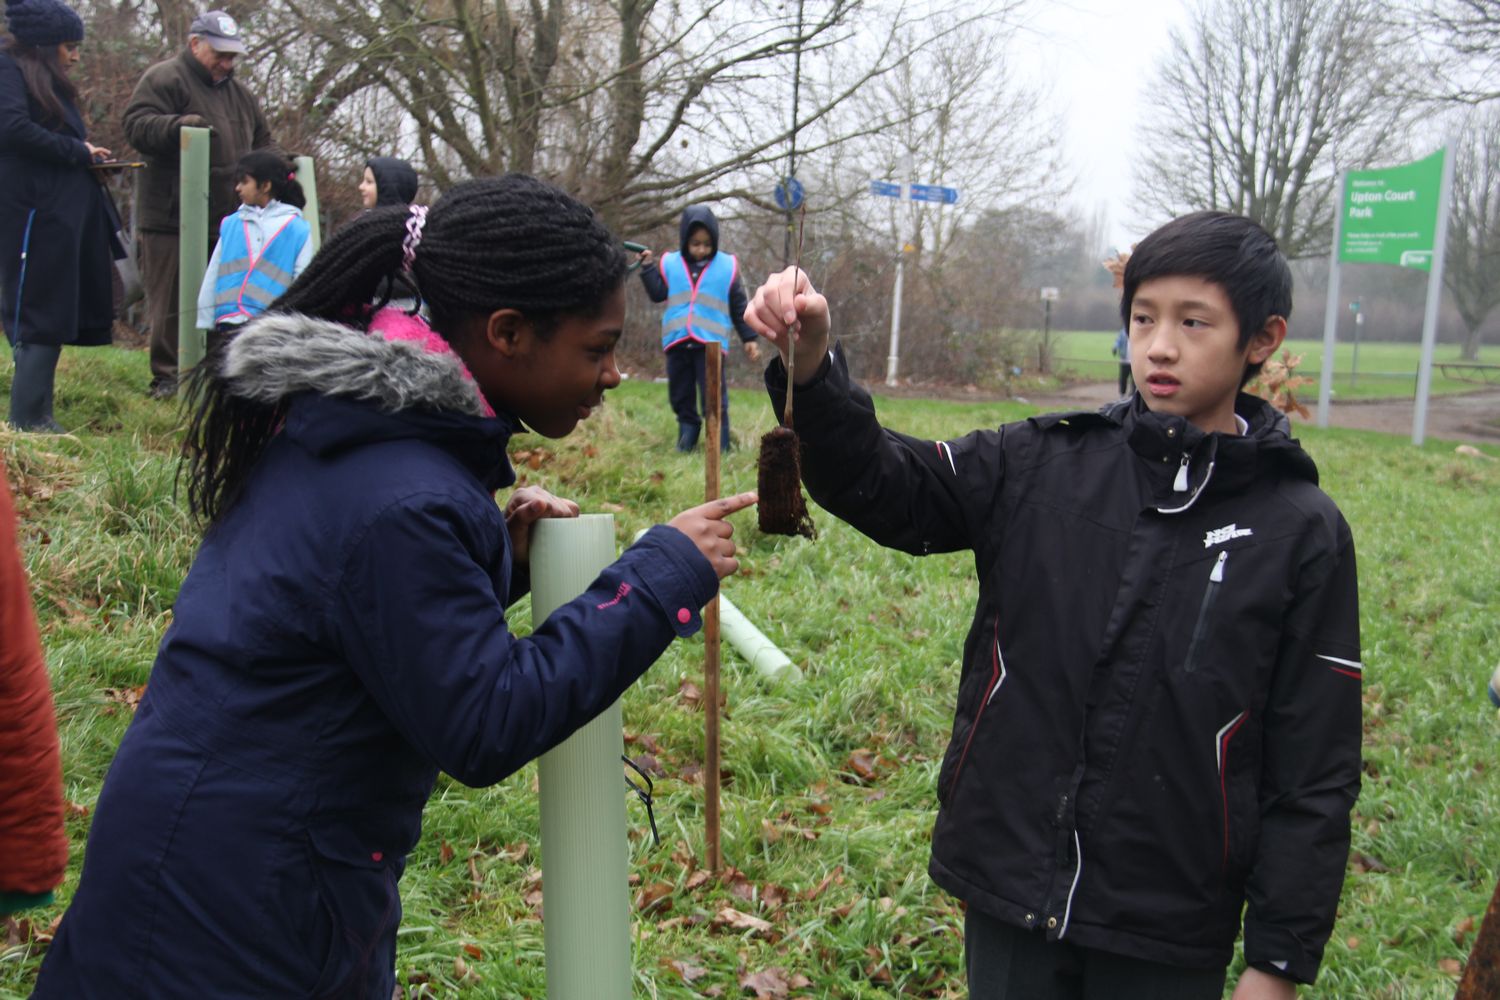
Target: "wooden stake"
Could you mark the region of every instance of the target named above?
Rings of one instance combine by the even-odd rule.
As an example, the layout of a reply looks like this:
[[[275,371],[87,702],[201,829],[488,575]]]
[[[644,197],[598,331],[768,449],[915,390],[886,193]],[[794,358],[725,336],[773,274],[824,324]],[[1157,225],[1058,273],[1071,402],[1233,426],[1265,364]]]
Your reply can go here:
[[[1456,994],[1456,1000],[1482,1000],[1500,995],[1500,884],[1497,885],[1477,935]]]
[[[707,866],[712,873],[719,873],[723,867],[720,839],[720,739],[719,734],[720,636],[719,598],[717,594],[704,610],[705,666],[704,702],[705,706],[705,845]],[[705,474],[705,503],[720,498],[720,451],[722,395],[722,352],[717,345],[710,343],[705,346]]]

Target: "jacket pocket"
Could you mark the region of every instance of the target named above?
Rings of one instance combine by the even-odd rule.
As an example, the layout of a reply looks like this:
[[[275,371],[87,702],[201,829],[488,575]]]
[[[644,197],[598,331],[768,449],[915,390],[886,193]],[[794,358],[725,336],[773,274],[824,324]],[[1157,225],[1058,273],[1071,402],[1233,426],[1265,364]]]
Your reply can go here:
[[[1204,644],[1211,628],[1213,610],[1224,580],[1228,551],[1221,551],[1211,570],[1200,604],[1198,615],[1193,628],[1187,653],[1184,660],[1183,673],[1191,673],[1196,670],[1203,651]]]
[[[315,890],[327,932],[328,950],[311,996],[317,998],[366,997],[394,960],[395,933],[401,917],[396,861],[362,843],[353,830],[340,827],[309,828],[307,844]]]
[[[1215,750],[1219,799],[1222,822],[1222,868],[1227,877],[1243,869],[1248,855],[1246,844],[1255,840],[1258,815],[1254,782],[1247,776],[1251,770],[1242,766],[1240,760],[1250,749],[1240,735],[1250,718],[1250,710],[1243,710],[1227,721],[1216,733]]]
[[[975,670],[975,675],[983,679],[977,694],[971,695],[971,722],[966,733],[956,728],[939,774],[938,795],[940,805],[946,806],[951,799],[965,766],[976,734],[987,711],[1000,694],[1007,672],[998,636],[998,613],[995,619],[993,640],[989,650],[989,671]],[[963,704],[961,695],[958,717],[963,718]]]

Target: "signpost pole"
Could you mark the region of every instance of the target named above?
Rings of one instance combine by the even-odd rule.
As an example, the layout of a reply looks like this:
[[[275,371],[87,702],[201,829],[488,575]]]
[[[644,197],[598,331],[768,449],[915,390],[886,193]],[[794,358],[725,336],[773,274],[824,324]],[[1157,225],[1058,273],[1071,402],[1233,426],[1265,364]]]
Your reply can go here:
[[[1351,367],[1351,390],[1357,387],[1358,358],[1364,317],[1364,313],[1358,308],[1356,302],[1355,315],[1355,328],[1353,344],[1353,357]]]
[[[1430,270],[1423,327],[1421,360],[1419,365],[1412,437],[1413,445],[1421,445],[1424,440],[1438,315],[1441,302],[1442,280],[1448,228],[1453,169],[1453,144],[1449,141],[1442,151],[1443,161],[1432,253],[1432,265]]]
[[[896,386],[899,360],[899,348],[905,250],[904,244],[899,244],[898,249],[898,257],[895,271],[890,342],[886,378],[886,385]]]
[[[890,343],[887,361],[886,385],[896,386],[899,362],[900,329],[905,256],[908,248],[900,232],[900,207],[898,203],[895,214],[895,224],[898,253],[894,281]],[[932,185],[915,184],[906,179],[898,183],[871,180],[870,191],[874,196],[895,198],[898,202],[910,203],[918,200],[943,204],[956,204],[959,197],[958,189]],[[901,175],[909,177],[911,173],[910,157],[904,157],[900,167]],[[910,220],[914,234],[918,229],[915,217]]]
[[[1326,294],[1323,350],[1316,415],[1316,426],[1325,429],[1328,425],[1334,366],[1334,358],[1340,286],[1340,249],[1348,181],[1347,174],[1341,174],[1335,200],[1335,217]]]

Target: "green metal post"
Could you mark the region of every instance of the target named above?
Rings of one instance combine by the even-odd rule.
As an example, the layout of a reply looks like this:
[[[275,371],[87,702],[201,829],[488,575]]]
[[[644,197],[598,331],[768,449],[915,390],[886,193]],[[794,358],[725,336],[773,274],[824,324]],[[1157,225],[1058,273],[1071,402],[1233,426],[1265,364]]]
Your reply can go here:
[[[547,994],[550,1000],[631,1000],[632,979],[625,792],[620,758],[623,750],[621,708],[617,702],[539,760]],[[536,523],[531,548],[533,622],[541,623],[553,610],[579,595],[616,556],[612,515],[584,515],[573,519],[544,519]]]
[[[313,157],[303,155],[295,157],[296,171],[296,178],[302,189],[306,199],[306,207],[301,211],[310,228],[310,242],[312,250],[316,252],[321,246],[321,230],[318,198]]]
[[[197,329],[197,299],[208,261],[209,225],[209,194],[210,130],[206,128],[185,127],[180,130],[180,198],[179,233],[178,370],[183,376],[202,359],[205,351],[205,331]]]

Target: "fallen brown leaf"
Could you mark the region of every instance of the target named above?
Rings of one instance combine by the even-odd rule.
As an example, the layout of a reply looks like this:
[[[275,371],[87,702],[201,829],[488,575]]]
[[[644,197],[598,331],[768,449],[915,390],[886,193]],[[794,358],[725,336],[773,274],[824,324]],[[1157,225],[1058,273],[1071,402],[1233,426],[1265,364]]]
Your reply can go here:
[[[875,752],[861,747],[851,752],[846,763],[847,770],[862,782],[869,782],[875,780],[878,772],[880,759]]]
[[[824,876],[817,886],[804,892],[801,897],[807,901],[816,900],[834,881],[842,882],[842,866],[838,866]]]
[[[666,772],[660,763],[657,757],[650,753],[644,753],[630,758],[631,762],[635,767],[653,777],[658,778],[666,776]]]
[[[731,907],[724,907],[718,911],[710,925],[717,929],[727,928],[732,930],[749,932],[755,935],[768,936],[772,930],[772,925],[767,921],[749,914],[744,913]]]
[[[103,691],[106,701],[126,706],[134,713],[146,689],[146,684],[131,688],[108,688]]]
[[[479,975],[472,969],[468,965],[461,956],[454,958],[454,973],[455,977],[460,983],[467,984],[479,983],[480,979]]]
[[[702,959],[695,958],[689,959],[672,959],[662,958],[661,965],[665,968],[676,973],[686,982],[690,984],[708,974],[706,967],[694,964]]]
[[[780,1000],[787,997],[791,987],[784,970],[779,968],[771,968],[754,973],[745,973],[740,976],[738,982],[743,989],[754,994],[757,1000]]]
[[[664,914],[672,908],[672,895],[675,888],[671,882],[657,881],[644,886],[637,892],[634,903],[636,909],[647,915]]]

